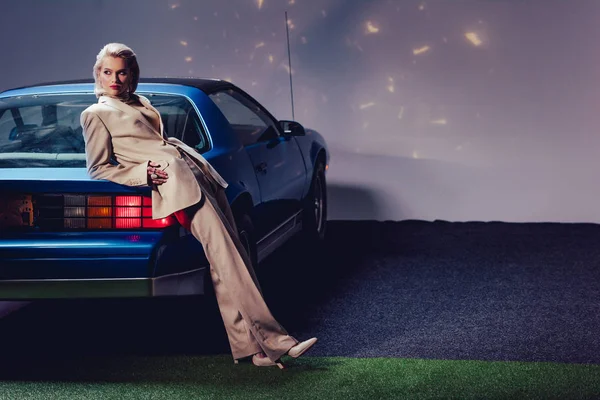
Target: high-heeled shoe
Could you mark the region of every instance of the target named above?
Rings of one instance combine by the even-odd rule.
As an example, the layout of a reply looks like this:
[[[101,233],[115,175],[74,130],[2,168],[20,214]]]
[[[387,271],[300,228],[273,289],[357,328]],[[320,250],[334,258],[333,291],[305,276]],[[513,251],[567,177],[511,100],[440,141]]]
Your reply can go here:
[[[288,351],[287,354],[288,355],[294,358],[298,358],[299,357],[307,351],[317,342],[317,338],[313,336],[313,338],[307,340],[299,343],[297,344]]]
[[[252,356],[252,361],[255,366],[263,367],[276,365],[281,369],[285,369],[284,365],[280,362],[274,362],[263,353],[259,353]],[[259,354],[263,354],[260,357]]]
[[[305,341],[298,343],[289,350],[286,354],[294,358],[298,358],[307,351],[317,342],[317,338],[314,337]],[[268,366],[272,366],[277,365],[281,369],[285,369],[284,364],[279,360],[273,361],[269,358],[263,353],[257,353],[252,356],[252,361],[255,366],[263,367]],[[234,360],[235,365],[239,363],[238,360]]]

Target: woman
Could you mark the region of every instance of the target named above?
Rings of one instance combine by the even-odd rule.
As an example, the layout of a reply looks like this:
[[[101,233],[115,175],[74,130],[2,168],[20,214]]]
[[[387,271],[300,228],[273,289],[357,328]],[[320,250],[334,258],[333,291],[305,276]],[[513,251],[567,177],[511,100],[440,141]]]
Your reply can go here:
[[[233,216],[224,192],[228,184],[199,153],[175,138],[164,138],[163,124],[159,114],[146,98],[135,94],[139,78],[139,68],[135,53],[124,44],[110,43],[105,46],[97,56],[93,71],[95,82],[95,93],[99,101],[86,109],[80,116],[86,148],[86,161],[88,173],[93,179],[105,179],[121,184],[132,186],[152,185],[152,218],[159,219],[172,214],[201,242],[210,265],[210,274],[235,363],[240,359],[250,357],[256,366],[277,365],[283,369],[280,357],[284,355],[299,357],[317,341],[315,337],[300,343],[286,332],[273,317],[263,299],[249,258],[239,240]]]

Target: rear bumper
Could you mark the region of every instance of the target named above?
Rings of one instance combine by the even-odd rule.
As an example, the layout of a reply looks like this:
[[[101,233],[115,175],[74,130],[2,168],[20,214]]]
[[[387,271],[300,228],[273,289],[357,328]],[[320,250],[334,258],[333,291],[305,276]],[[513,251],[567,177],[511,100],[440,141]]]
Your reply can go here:
[[[175,230],[167,231],[125,232],[93,232],[17,233],[0,235],[0,300],[88,298],[115,298],[200,295],[204,293],[204,276],[208,265],[200,244],[190,235],[180,237]]]
[[[204,294],[204,279],[207,268],[201,268],[196,270],[153,278],[117,278],[95,279],[62,279],[24,280],[6,280],[0,281],[0,298],[4,300],[62,299],[75,298],[125,298],[199,295]]]
[[[153,276],[154,250],[163,239],[163,232],[156,231],[146,232],[112,232],[77,232],[17,233],[0,235],[0,280],[28,280],[116,278],[136,278]]]

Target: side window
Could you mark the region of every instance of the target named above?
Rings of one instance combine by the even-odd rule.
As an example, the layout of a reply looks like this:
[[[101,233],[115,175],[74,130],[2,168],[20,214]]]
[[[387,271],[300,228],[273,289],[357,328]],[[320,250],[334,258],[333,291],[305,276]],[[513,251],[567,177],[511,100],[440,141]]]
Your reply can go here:
[[[155,95],[149,97],[152,104],[159,112],[164,125],[165,135],[169,137],[174,137],[182,141],[202,153],[210,150],[210,144],[198,115],[196,111],[189,101],[183,97],[179,96]]]
[[[227,90],[209,95],[211,99],[220,110],[228,121],[242,144],[246,146],[262,141],[268,140],[277,136],[277,130],[272,119],[253,103],[245,98],[241,95],[232,90]]]

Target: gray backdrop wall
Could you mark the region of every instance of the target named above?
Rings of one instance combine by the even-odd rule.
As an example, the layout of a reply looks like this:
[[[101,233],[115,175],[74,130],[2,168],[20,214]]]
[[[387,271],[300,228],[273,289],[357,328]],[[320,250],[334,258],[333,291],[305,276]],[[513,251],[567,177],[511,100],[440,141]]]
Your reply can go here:
[[[0,31],[3,46],[0,79],[0,90],[46,81],[91,77],[95,55],[106,42],[125,42],[137,52],[143,76],[190,76],[226,78],[247,90],[282,119],[291,117],[284,11],[289,12],[296,119],[306,126],[320,131],[331,144],[332,158],[329,173],[330,219],[414,219],[600,222],[599,153],[599,121],[600,0],[448,0],[444,1],[382,0],[365,1],[351,0],[124,0],[2,0]]]

